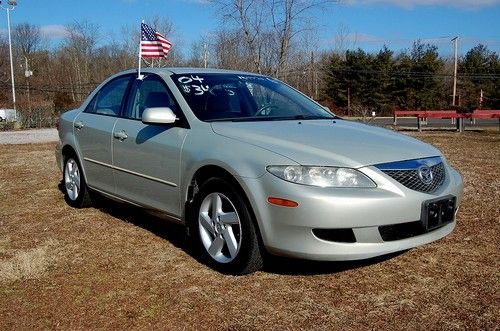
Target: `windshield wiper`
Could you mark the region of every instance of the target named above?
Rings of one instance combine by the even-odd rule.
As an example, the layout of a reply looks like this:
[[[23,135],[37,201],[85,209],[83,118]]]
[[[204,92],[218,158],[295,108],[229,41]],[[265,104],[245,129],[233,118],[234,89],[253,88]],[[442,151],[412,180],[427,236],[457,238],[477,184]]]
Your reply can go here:
[[[297,115],[301,117],[297,118],[295,117],[297,116],[262,116],[246,117],[242,117],[224,118],[216,119],[204,120],[207,122],[242,122],[263,121],[267,121],[288,120],[303,119],[303,115]]]
[[[297,115],[293,117],[295,118],[293,119],[302,120],[321,120],[325,119],[326,120],[331,120],[338,119],[340,118],[334,115],[330,116],[316,115]]]
[[[241,122],[264,121],[274,121],[295,120],[316,120],[321,119],[319,120],[325,119],[329,120],[340,119],[339,117],[335,116],[331,116],[307,115],[299,114],[301,115],[287,116],[264,116],[244,117],[240,117],[224,118],[205,120],[207,122]]]
[[[261,121],[270,120],[270,117],[231,117],[229,118],[223,118],[204,120],[207,122],[237,122],[256,121]]]

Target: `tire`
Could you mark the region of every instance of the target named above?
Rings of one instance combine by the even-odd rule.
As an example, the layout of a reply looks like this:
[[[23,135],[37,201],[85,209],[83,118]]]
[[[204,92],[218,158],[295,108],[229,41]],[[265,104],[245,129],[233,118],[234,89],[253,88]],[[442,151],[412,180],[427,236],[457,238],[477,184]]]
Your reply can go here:
[[[263,262],[256,225],[247,204],[239,192],[231,183],[219,178],[211,178],[202,185],[193,202],[193,207],[190,219],[190,232],[198,253],[205,263],[215,269],[224,273],[238,275],[250,273],[263,268]]]
[[[64,158],[63,179],[63,189],[66,202],[71,206],[75,208],[83,208],[91,206],[92,202],[90,197],[90,193],[86,183],[83,173],[81,170],[81,166],[77,158],[72,155]]]

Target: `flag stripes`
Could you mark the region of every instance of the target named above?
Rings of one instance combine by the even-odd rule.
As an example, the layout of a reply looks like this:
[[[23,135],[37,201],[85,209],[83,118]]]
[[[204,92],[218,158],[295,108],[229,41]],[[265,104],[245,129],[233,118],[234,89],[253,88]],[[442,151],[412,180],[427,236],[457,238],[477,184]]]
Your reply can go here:
[[[154,30],[146,24],[142,23],[141,26],[141,39],[140,46],[141,56],[145,58],[166,57],[168,53],[172,46],[172,43],[167,40],[164,36]]]

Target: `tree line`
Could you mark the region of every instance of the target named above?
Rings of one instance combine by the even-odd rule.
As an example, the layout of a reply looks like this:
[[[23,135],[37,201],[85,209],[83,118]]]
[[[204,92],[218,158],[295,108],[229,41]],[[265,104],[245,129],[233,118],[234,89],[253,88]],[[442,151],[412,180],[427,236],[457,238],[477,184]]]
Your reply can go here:
[[[338,113],[357,115],[371,111],[389,115],[395,109],[421,109],[450,108],[453,73],[453,59],[440,57],[436,47],[416,41],[411,49],[397,53],[385,47],[378,52],[370,53],[360,49],[349,49],[344,42],[336,44],[331,50],[320,51],[317,29],[312,18],[315,12],[328,9],[337,1],[325,0],[211,0],[212,7],[217,9],[220,19],[219,27],[189,45],[185,45],[174,26],[167,18],[152,17],[147,23],[172,41],[174,46],[166,59],[155,59],[144,61],[143,66],[187,66],[235,69],[271,75],[285,81]],[[119,35],[105,42],[100,25],[87,21],[69,23],[65,28],[65,38],[57,45],[51,45],[41,32],[40,27],[29,23],[19,23],[12,29],[17,105],[24,127],[50,126],[60,113],[79,105],[102,80],[118,71],[137,67],[139,40],[138,26],[122,27]],[[479,44],[459,59],[458,94],[462,109],[478,108],[481,89],[483,92],[482,108],[498,108],[500,104],[500,66],[498,54]],[[4,35],[0,40],[0,108],[12,108],[8,43]],[[335,39],[345,41],[348,34],[341,32]],[[187,55],[182,49],[191,49]]]
[[[454,72],[454,62],[452,58],[444,58],[439,56],[436,46],[416,41],[410,49],[397,54],[385,47],[376,53],[368,53],[360,49],[326,55],[322,72],[324,77],[321,93],[322,98],[340,111],[350,114],[371,111],[387,115],[398,109],[425,110],[454,108],[463,113],[479,108],[500,109],[500,62],[498,54],[489,50],[486,46],[480,44],[469,50],[458,62],[457,88],[455,106],[453,108],[452,91]]]

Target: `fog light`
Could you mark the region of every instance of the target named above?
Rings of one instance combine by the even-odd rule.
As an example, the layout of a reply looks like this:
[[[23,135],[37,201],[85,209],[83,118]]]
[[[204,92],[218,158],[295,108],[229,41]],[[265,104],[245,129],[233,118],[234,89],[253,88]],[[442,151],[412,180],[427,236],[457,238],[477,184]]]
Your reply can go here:
[[[272,197],[268,197],[267,201],[272,204],[285,207],[297,207],[298,205],[298,203],[294,201],[280,198]]]

